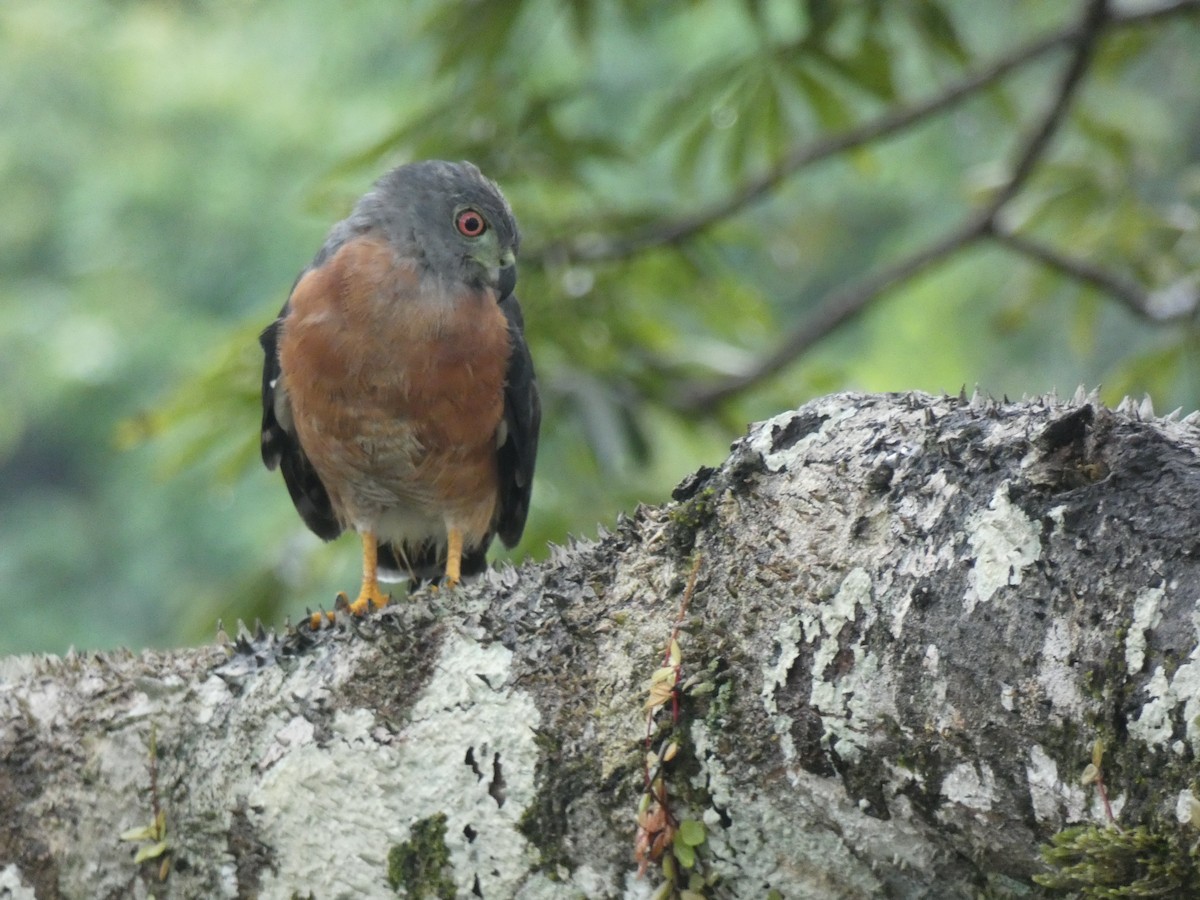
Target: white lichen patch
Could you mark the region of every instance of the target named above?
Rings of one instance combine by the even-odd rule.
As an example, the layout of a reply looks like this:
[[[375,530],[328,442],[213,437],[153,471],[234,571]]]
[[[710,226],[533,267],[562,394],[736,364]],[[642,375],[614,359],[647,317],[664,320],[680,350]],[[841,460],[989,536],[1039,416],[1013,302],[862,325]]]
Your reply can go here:
[[[1190,742],[1193,753],[1200,752],[1200,602],[1192,611],[1193,630],[1196,640],[1187,660],[1169,679],[1162,666],[1157,666],[1144,689],[1149,698],[1138,715],[1129,725],[1129,733],[1152,746],[1167,747],[1177,755],[1184,754]],[[1135,605],[1134,622],[1141,620],[1149,628],[1154,628],[1161,616],[1159,609],[1162,596],[1142,598],[1155,589],[1148,589],[1140,593]],[[1173,739],[1175,716],[1180,705],[1183,705],[1182,718],[1185,725],[1185,741]],[[1144,633],[1140,652],[1144,653]],[[1127,660],[1130,652],[1127,642]],[[1130,641],[1134,637],[1131,628]]]
[[[863,568],[856,568],[847,574],[837,593],[830,602],[817,605],[820,612],[822,631],[829,638],[836,640],[845,625],[854,621],[860,608],[865,612],[863,631],[869,628],[875,618],[871,602],[871,578]]]
[[[207,678],[196,687],[193,698],[194,718],[197,723],[203,725],[208,724],[213,718],[217,711],[227,703],[232,695],[225,680],[214,674]]]
[[[787,675],[799,654],[801,642],[805,640],[805,633],[799,615],[785,622],[775,636],[780,651],[774,661],[763,666],[763,685],[761,691],[762,703],[780,743],[780,749],[785,762],[790,765],[795,759],[797,754],[794,740],[791,735],[792,717],[779,713],[776,696],[779,689],[786,683]]]
[[[1140,591],[1135,599],[1133,617],[1128,632],[1125,644],[1125,656],[1127,669],[1130,674],[1140,673],[1144,665],[1147,643],[1146,632],[1157,627],[1162,618],[1160,605],[1166,593],[1162,587],[1148,587]]]
[[[1002,708],[1009,712],[1013,712],[1015,708],[1015,691],[1013,686],[1002,682],[1000,685],[1000,701]]]
[[[975,514],[968,519],[966,530],[975,564],[969,574],[969,585],[963,604],[969,614],[978,602],[988,602],[1001,587],[1021,584],[1023,571],[1037,560],[1041,553],[1040,526],[1009,500],[1009,482],[1004,482],[996,489],[988,509]]]
[[[1158,666],[1144,688],[1150,699],[1143,706],[1137,717],[1129,723],[1129,734],[1153,746],[1163,746],[1171,737],[1173,730],[1171,715],[1177,700],[1162,666]]]
[[[1193,649],[1188,662],[1178,668],[1173,677],[1168,678],[1162,666],[1157,666],[1145,689],[1150,699],[1142,708],[1137,718],[1129,724],[1129,733],[1152,746],[1167,746],[1174,732],[1174,715],[1179,706],[1183,705],[1182,716],[1185,726],[1185,737],[1194,752],[1200,751],[1200,646]],[[1186,748],[1177,741],[1171,744],[1172,752],[1183,753]]]
[[[922,540],[909,543],[897,562],[895,572],[899,576],[905,576],[915,579],[931,575],[938,571],[951,567],[955,562],[955,550],[952,542],[938,542],[931,536],[926,536]],[[902,523],[906,520],[900,519]]]
[[[795,412],[784,413],[755,426],[748,440],[751,449],[761,454],[767,467],[772,470],[791,469],[805,454],[810,445],[821,438],[822,432],[857,414],[860,410],[844,396],[834,395],[806,405],[805,410],[816,416],[826,417],[820,427],[779,451],[772,450],[776,434],[787,429],[797,417]]]
[[[702,768],[694,782],[708,793],[715,807],[731,811],[728,827],[722,827],[719,815],[712,811],[703,818],[709,831],[704,849],[706,863],[728,888],[730,897],[759,899],[772,889],[785,897],[856,897],[877,896],[883,887],[864,860],[855,854],[846,841],[850,836],[870,839],[863,831],[885,830],[884,824],[860,812],[844,795],[837,781],[804,774],[803,791],[755,790],[733,782],[719,754],[719,745],[702,722],[694,722],[690,733]],[[924,865],[920,842],[908,843],[897,823],[892,822],[888,838],[895,847],[897,864]],[[830,829],[828,822],[836,821],[847,830]]]
[[[1033,745],[1030,750],[1030,759],[1026,769],[1027,779],[1035,818],[1040,823],[1057,821],[1059,805],[1060,783],[1058,777],[1057,763],[1048,755],[1040,745]]]
[[[834,701],[846,714],[829,716],[825,718],[826,734],[836,736],[838,753],[844,758],[857,758],[861,749],[865,748],[878,722],[885,717],[894,719],[897,714],[894,684],[887,675],[877,655],[869,651],[859,654],[856,646],[854,666],[849,673],[834,682]]]
[[[4,900],[37,900],[34,890],[24,882],[21,876],[21,872],[15,864],[9,864],[0,870],[0,897]]]
[[[441,813],[447,817],[446,840],[459,896],[470,896],[476,879],[485,896],[510,896],[528,869],[534,853],[516,827],[521,815],[534,798],[534,769],[538,756],[533,734],[541,718],[531,698],[507,685],[512,653],[498,643],[487,646],[458,634],[446,639],[432,677],[416,702],[404,730],[380,741],[387,732],[366,709],[338,711],[323,746],[318,746],[305,726],[292,718],[274,732],[277,754],[248,799],[265,841],[281,849],[276,872],[265,875],[263,896],[287,896],[291,886],[301,885],[322,898],[381,896],[388,891],[386,879],[388,850],[408,839],[413,824]],[[336,829],[321,826],[336,821]]]
[[[996,801],[996,784],[993,770],[985,763],[980,763],[978,770],[974,764],[964,762],[956,766],[947,773],[941,784],[941,792],[948,802],[982,813],[990,811]]]
[[[26,695],[26,707],[30,716],[42,727],[49,730],[57,724],[61,711],[61,690],[58,684],[49,680],[44,680],[29,690]]]
[[[1071,663],[1077,636],[1072,634],[1070,626],[1064,619],[1054,619],[1046,630],[1040,657],[1037,676],[1038,683],[1055,712],[1066,719],[1075,720],[1081,718],[1087,705],[1079,686],[1075,670]]]
[[[931,644],[927,646],[921,662],[922,668],[929,676],[935,677],[938,675],[940,667],[940,652],[935,644]]]
[[[1057,763],[1040,745],[1035,744],[1030,748],[1026,774],[1035,818],[1041,824],[1048,824],[1058,828],[1063,822],[1084,821],[1088,816],[1089,805],[1087,795],[1081,787],[1060,780]]]
[[[945,512],[950,502],[960,491],[959,487],[948,480],[946,473],[940,470],[933,473],[924,483],[919,490],[901,497],[896,507],[896,516],[908,524],[908,532],[925,533],[934,531]]]
[[[850,660],[843,673],[827,681],[822,675],[840,653],[842,630],[862,613],[864,635],[877,615],[871,597],[871,578],[859,567],[848,574],[835,595],[826,602],[804,604],[799,613],[781,627],[774,638],[780,652],[763,669],[762,702],[779,739],[784,760],[790,764],[795,760],[796,750],[791,734],[792,718],[778,713],[777,692],[784,685],[805,641],[814,645],[809,703],[822,717],[825,742],[836,742],[837,752],[842,758],[853,761],[861,755],[868,729],[863,724],[876,721],[881,714],[895,715],[894,693],[889,682],[881,676],[879,661],[859,639],[849,646]]]
[[[274,732],[274,742],[269,746],[261,759],[257,762],[257,768],[261,771],[265,771],[285,756],[293,749],[313,741],[315,734],[315,726],[307,719],[302,716],[295,716],[286,724]]]
[[[894,604],[891,610],[891,622],[890,629],[893,639],[898,640],[902,637],[904,621],[912,605],[913,599],[911,588]]]
[[[897,794],[890,802],[891,817],[885,821],[867,814],[842,788],[839,780],[802,772],[790,779],[796,790],[776,789],[750,774],[753,783],[735,782],[733,773],[740,771],[736,759],[728,768],[719,751],[724,742],[716,740],[703,722],[694,722],[690,732],[702,769],[692,782],[710,795],[713,806],[701,815],[709,833],[703,851],[711,871],[720,876],[731,897],[762,898],[772,889],[785,897],[845,898],[878,896],[885,892],[870,860],[885,859],[902,871],[933,873],[939,856],[923,836],[923,825],[905,796]],[[903,784],[921,780],[920,774],[888,767],[893,781]],[[724,818],[716,810],[727,810]]]
[[[785,684],[788,673],[799,654],[801,642],[805,640],[805,630],[800,616],[796,615],[785,622],[778,630],[775,636],[775,640],[779,647],[779,652],[774,661],[767,663],[762,670],[763,682],[761,694],[763,704],[768,716],[775,716],[778,710],[776,696],[778,689]]]
[[[1200,801],[1190,789],[1185,789],[1180,791],[1177,797],[1175,812],[1177,820],[1180,824],[1200,826]]]
[[[922,706],[926,711],[925,728],[932,731],[941,732],[961,728],[963,720],[958,710],[947,701],[949,690],[949,679],[943,674],[941,653],[936,644],[928,644],[922,656],[920,664],[923,674],[921,685]]]
[[[1054,525],[1052,535],[1056,537],[1062,535],[1064,530],[1067,506],[1064,504],[1052,508],[1046,515]]]

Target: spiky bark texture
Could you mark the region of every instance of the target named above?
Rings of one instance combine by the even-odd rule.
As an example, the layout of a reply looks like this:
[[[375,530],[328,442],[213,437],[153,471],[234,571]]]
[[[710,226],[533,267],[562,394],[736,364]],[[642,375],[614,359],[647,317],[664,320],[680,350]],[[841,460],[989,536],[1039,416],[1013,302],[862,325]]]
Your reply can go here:
[[[1127,403],[1115,412],[1083,397],[1002,404],[956,397],[834,395],[756,426],[718,470],[700,470],[662,508],[642,508],[598,540],[556,551],[548,563],[501,571],[455,592],[420,594],[364,621],[313,634],[245,635],[231,645],[142,654],[9,659],[0,666],[0,897],[644,897],[664,883],[660,859],[638,880],[633,860],[647,749],[663,757],[660,803],[642,804],[643,856],[673,855],[676,888],[711,897],[1000,897],[1032,890],[1041,845],[1072,822],[1118,837],[1140,826],[1161,855],[1122,877],[1190,891],[1200,750],[1200,432]],[[677,640],[678,692],[654,713],[647,733],[647,683],[662,666],[690,573],[700,561]],[[675,823],[691,820],[676,854],[663,849]],[[1106,831],[1105,796],[1123,832]]]

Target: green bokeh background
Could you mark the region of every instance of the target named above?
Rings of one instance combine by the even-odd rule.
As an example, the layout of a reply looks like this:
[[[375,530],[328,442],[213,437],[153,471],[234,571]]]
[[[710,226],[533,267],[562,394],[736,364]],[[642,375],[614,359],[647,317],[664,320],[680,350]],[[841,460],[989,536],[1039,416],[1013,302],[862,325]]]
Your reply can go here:
[[[0,653],[172,645],[211,639],[218,618],[280,623],[354,585],[359,563],[352,537],[326,546],[303,530],[279,478],[257,462],[259,333],[330,226],[387,166],[418,157],[472,158],[504,186],[531,253],[519,286],[547,408],[530,528],[514,557],[545,556],[547,543],[589,534],[638,502],[662,502],[675,482],[702,463],[716,463],[747,424],[831,390],[984,390],[998,396],[1102,385],[1106,400],[1148,391],[1161,411],[1200,400],[1192,322],[1151,324],[1097,291],[984,243],[885,296],[786,370],[717,408],[685,412],[670,402],[678,387],[751,367],[832,288],[874,271],[946,231],[997,183],[1020,135],[1048,102],[1067,51],[1047,54],[989,89],[916,127],[800,171],[765,197],[685,243],[596,264],[544,258],[545,247],[621,235],[722,198],[796,146],[931,94],[1006,51],[1073,19],[1076,5],[968,0],[896,4],[808,2],[352,2],[95,2],[44,0],[0,5]],[[1150,289],[1196,286],[1200,255],[1200,27],[1195,13],[1107,34],[1077,103],[1036,175],[1007,212],[1016,227],[1075,257],[1102,264]]]

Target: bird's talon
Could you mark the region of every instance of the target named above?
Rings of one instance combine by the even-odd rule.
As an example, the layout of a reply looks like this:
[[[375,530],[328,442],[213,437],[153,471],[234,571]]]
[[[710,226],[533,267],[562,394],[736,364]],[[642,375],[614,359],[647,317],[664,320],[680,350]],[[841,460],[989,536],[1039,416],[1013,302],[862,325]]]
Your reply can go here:
[[[336,615],[332,612],[327,612],[323,610],[309,614],[309,628],[314,631],[319,631],[326,622],[333,623]]]
[[[374,610],[383,609],[390,601],[390,594],[384,594],[377,585],[364,585],[358,598],[346,605],[346,610],[354,616],[363,616]]]

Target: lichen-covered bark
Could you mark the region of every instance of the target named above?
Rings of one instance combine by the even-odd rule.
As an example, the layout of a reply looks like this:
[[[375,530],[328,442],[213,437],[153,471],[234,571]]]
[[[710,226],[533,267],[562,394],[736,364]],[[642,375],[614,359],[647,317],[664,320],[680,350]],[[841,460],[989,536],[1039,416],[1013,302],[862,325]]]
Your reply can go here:
[[[414,599],[329,632],[247,636],[231,645],[157,654],[7,659],[0,675],[0,897],[365,897],[382,896],[647,897],[662,878],[656,866],[638,880],[632,852],[648,731],[643,703],[698,555],[700,571],[678,639],[684,692],[657,715],[648,746],[680,745],[665,774],[672,815],[705,824],[695,859],[709,897],[941,897],[1036,894],[1040,845],[1071,823],[1107,823],[1098,781],[1082,777],[1102,740],[1101,778],[1115,818],[1148,846],[1188,847],[1197,837],[1200,731],[1200,431],[1129,405],[1112,412],[1088,397],[1001,404],[955,397],[833,395],[755,427],[720,468],[691,475],[665,508],[642,508],[601,539],[556,551],[548,563],[495,573],[472,587]],[[166,833],[122,841],[159,812]]]

